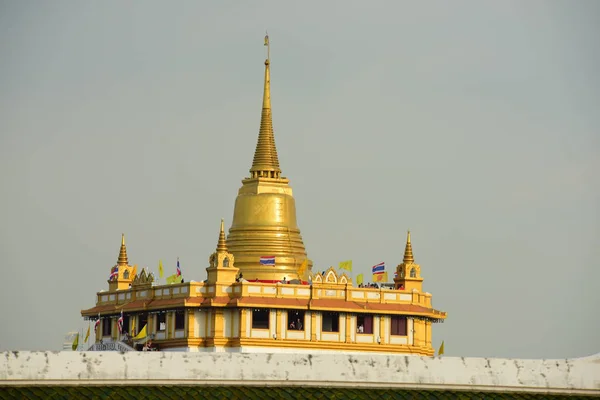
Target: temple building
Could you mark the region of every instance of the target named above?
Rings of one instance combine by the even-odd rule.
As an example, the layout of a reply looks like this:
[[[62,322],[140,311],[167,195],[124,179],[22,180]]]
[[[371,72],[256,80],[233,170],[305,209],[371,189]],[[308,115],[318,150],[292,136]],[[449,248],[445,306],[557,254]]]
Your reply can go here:
[[[94,340],[89,350],[140,350],[142,345],[163,351],[218,352],[290,352],[294,353],[337,352],[387,353],[432,356],[432,323],[445,321],[446,313],[432,308],[432,294],[423,291],[421,269],[414,259],[410,234],[408,232],[402,262],[397,266],[393,288],[357,287],[345,273],[338,273],[333,267],[323,272],[313,272],[313,263],[308,257],[297,222],[295,201],[288,179],[282,175],[274,139],[270,92],[270,56],[265,61],[264,91],[259,135],[249,176],[243,180],[236,199],[231,226],[227,234],[222,219],[215,251],[209,256],[205,280],[158,285],[153,274],[130,264],[123,234],[117,263],[110,270],[108,290],[97,293],[96,306],[81,311],[83,318],[92,321]],[[198,269],[198,278],[203,279]]]

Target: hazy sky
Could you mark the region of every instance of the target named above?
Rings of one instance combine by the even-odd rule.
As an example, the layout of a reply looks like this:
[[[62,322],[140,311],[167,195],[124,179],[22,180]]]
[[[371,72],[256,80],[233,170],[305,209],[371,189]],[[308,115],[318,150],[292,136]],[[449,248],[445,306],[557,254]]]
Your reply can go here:
[[[159,258],[171,272],[179,255],[185,279],[204,280],[209,256],[216,246],[220,217],[230,225],[235,195],[250,167],[258,133],[262,95],[265,28],[271,37],[273,116],[281,167],[294,189],[299,223],[308,253],[319,270],[352,258],[355,275],[384,260],[390,272],[402,259],[407,228],[412,231],[414,253],[436,308],[449,312],[446,323],[434,325],[434,346],[445,340],[446,355],[551,358],[583,356],[599,352],[600,205],[600,1],[359,1],[292,2],[102,1],[0,1],[0,250],[3,289],[0,293],[0,349],[60,349],[66,332],[87,327],[79,311],[94,306],[96,291],[108,288],[107,275],[117,259],[122,231],[126,234],[130,263],[156,271]]]

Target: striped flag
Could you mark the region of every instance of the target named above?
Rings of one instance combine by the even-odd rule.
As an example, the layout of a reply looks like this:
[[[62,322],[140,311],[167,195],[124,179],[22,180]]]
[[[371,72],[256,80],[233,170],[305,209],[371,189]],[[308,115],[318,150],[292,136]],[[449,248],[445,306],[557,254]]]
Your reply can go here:
[[[117,326],[120,334],[122,334],[123,330],[123,320],[124,322],[123,315],[123,310],[121,310],[121,314],[120,317],[117,322]]]
[[[98,336],[98,330],[101,320],[100,314],[98,314],[98,318],[95,323],[94,327],[95,335]]]
[[[179,257],[177,257],[177,270],[176,274],[177,276],[181,276],[181,270],[180,266]]]
[[[372,267],[372,274],[382,274],[385,270],[385,263],[383,262],[380,263]]]
[[[260,265],[273,266],[275,266],[275,256],[261,256],[260,259]]]
[[[115,266],[111,271],[109,278],[109,281],[111,281],[117,278],[118,278],[118,266]]]

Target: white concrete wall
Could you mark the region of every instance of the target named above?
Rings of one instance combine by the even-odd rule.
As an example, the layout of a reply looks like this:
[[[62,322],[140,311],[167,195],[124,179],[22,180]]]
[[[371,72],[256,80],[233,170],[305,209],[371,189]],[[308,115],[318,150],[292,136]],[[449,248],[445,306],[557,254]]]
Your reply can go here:
[[[590,357],[565,360],[535,360],[444,357],[438,358],[390,355],[308,354],[270,354],[151,352],[8,352],[0,353],[0,385],[35,385],[54,384],[63,385],[156,384],[185,385],[256,385],[317,386],[442,388],[474,390],[560,392],[600,394],[600,354]]]

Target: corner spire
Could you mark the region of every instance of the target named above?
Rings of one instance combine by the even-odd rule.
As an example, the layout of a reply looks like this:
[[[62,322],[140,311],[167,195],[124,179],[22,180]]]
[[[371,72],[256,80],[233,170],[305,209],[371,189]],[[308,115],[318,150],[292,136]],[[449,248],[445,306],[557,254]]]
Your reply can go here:
[[[216,251],[219,252],[227,252],[226,240],[225,236],[224,227],[224,219],[221,219],[221,221],[219,237]]]
[[[128,259],[125,242],[125,236],[126,235],[122,234],[122,238],[119,256],[118,259],[117,265],[128,265]]]
[[[407,234],[407,239],[406,244],[403,261],[405,263],[414,263],[414,258],[412,249],[410,231],[408,231]]]
[[[263,101],[259,134],[252,166],[250,170],[251,178],[256,178],[260,177],[269,178],[279,178],[281,173],[274,137],[271,108],[270,89],[270,43],[268,33],[265,37],[264,45],[267,47],[267,58],[265,61],[265,72]]]

